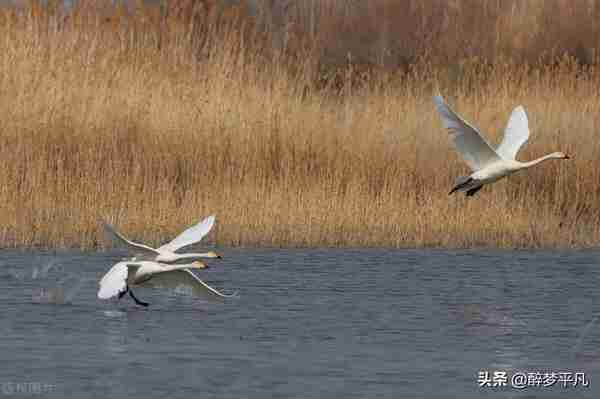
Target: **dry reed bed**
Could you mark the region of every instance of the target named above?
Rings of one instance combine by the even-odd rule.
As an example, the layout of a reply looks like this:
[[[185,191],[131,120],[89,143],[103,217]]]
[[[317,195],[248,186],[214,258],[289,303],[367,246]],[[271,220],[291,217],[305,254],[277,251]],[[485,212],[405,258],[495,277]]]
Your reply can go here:
[[[464,247],[469,246],[526,247],[596,246],[600,239],[600,145],[598,139],[600,69],[595,66],[584,68],[568,57],[551,66],[533,68],[499,60],[495,64],[467,63],[444,70],[424,60],[403,74],[374,76],[368,85],[354,87],[350,69],[341,88],[319,89],[312,82],[310,61],[290,72],[284,61],[267,62],[238,36],[209,30],[201,43],[178,27],[123,29],[93,18],[82,28],[74,18],[60,27],[44,16],[5,16],[0,27],[0,194],[0,242],[4,246],[92,247],[101,244],[98,217],[110,218],[127,236],[155,244],[211,213],[217,214],[217,227],[208,239],[221,245],[308,246]],[[523,103],[528,113],[533,137],[518,157],[525,160],[559,149],[573,156],[569,162],[551,162],[483,189],[475,198],[446,195],[456,176],[467,171],[450,146],[430,98],[439,88],[453,106],[496,142],[513,107]]]

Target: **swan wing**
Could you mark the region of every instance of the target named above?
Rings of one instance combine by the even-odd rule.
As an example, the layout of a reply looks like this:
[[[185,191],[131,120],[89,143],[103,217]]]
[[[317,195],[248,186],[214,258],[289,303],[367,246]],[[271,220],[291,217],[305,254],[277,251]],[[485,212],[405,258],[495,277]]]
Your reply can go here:
[[[155,249],[143,244],[133,242],[128,240],[115,230],[111,225],[104,221],[102,221],[103,228],[105,233],[117,247],[125,249],[133,256],[135,256],[138,260],[143,259],[147,259],[151,260],[156,258],[161,253]]]
[[[468,166],[474,171],[482,169],[486,166],[501,159],[498,155],[477,130],[465,121],[448,107],[443,98],[439,94],[433,98],[437,110],[440,115],[444,125],[447,129],[454,146]]]
[[[528,124],[528,119],[523,106],[518,106],[512,112],[505,130],[503,139],[496,151],[502,159],[510,160],[514,160],[519,149],[528,139],[530,134]]]
[[[211,301],[222,301],[232,296],[223,294],[205,283],[200,279],[189,269],[180,269],[163,272],[154,273],[148,281],[144,282],[144,286],[156,288],[169,288],[174,289],[180,286],[185,286],[191,288],[193,294],[206,300]]]
[[[195,225],[187,229],[181,233],[169,243],[165,244],[158,248],[158,251],[164,252],[162,251],[174,252],[180,249],[196,243],[209,233],[215,222],[215,216],[211,215]]]
[[[118,295],[126,290],[126,282],[128,274],[127,262],[119,262],[112,267],[102,278],[99,283],[100,287],[97,295],[99,299],[108,299]]]

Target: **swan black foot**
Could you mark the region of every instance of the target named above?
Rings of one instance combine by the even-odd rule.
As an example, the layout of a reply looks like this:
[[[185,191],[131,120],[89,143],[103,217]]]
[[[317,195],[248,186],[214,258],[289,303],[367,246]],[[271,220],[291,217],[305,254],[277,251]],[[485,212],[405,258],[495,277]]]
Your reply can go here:
[[[126,285],[126,289],[118,294],[118,299],[120,299],[129,291],[129,287],[127,286]]]
[[[478,186],[473,188],[472,188],[466,191],[466,196],[472,196],[480,190],[483,186]]]
[[[448,195],[450,195],[457,191],[463,191],[469,188],[469,186],[475,181],[469,176],[458,177],[456,184],[451,190]]]
[[[136,304],[146,307],[150,306],[149,305],[149,303],[141,301],[137,298],[134,295],[132,291],[133,290],[128,290],[129,294],[131,297],[136,303]]]

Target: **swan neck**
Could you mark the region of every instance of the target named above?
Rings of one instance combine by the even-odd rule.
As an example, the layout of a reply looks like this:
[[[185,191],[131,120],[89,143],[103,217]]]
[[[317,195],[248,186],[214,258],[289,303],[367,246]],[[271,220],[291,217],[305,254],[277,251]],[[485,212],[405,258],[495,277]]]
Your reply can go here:
[[[536,165],[550,159],[554,159],[555,158],[554,154],[549,154],[547,155],[546,155],[537,159],[527,162],[523,162],[522,165],[523,168],[528,168]]]
[[[190,264],[172,264],[170,265],[166,265],[166,268],[168,271],[172,271],[185,269],[190,267],[192,265]]]

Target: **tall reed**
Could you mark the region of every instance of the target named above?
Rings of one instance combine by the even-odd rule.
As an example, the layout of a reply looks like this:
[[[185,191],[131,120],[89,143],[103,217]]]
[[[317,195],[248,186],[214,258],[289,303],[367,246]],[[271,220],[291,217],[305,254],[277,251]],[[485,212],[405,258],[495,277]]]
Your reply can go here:
[[[464,54],[453,62],[441,52],[428,55],[415,48],[405,63],[365,65],[348,58],[327,64],[327,41],[312,46],[298,27],[297,41],[273,44],[281,28],[276,17],[243,8],[215,11],[208,5],[191,13],[145,7],[100,8],[83,3],[70,11],[34,3],[24,10],[4,9],[0,14],[0,238],[3,246],[91,247],[103,244],[97,219],[108,218],[129,237],[152,243],[160,242],[209,214],[217,214],[217,226],[208,239],[220,245],[442,247],[488,246],[503,247],[562,247],[598,245],[600,237],[600,146],[596,132],[600,116],[600,67],[569,55],[529,62],[524,58]],[[497,143],[512,108],[522,103],[528,112],[532,138],[518,157],[525,160],[560,149],[573,157],[572,161],[548,163],[485,188],[473,198],[446,195],[456,176],[468,171],[449,143],[430,98],[440,90],[453,107]],[[311,31],[322,40],[333,33],[319,27],[323,20],[314,15]],[[437,2],[410,2],[431,12]],[[472,2],[465,0],[446,3],[465,6]]]

